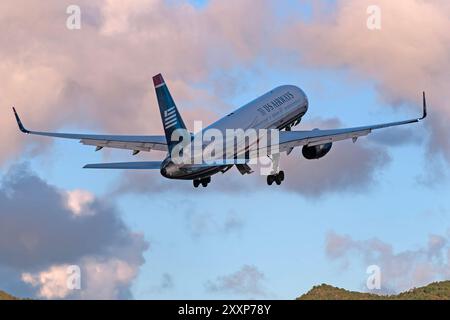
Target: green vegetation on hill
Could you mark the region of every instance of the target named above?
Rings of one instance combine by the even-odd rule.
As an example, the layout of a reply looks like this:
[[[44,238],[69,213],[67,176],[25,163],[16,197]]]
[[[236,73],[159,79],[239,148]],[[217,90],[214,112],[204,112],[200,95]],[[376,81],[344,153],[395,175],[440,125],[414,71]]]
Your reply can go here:
[[[423,287],[415,288],[397,295],[382,295],[367,293],[354,292],[324,284],[314,287],[307,293],[296,299],[299,300],[450,300],[450,281],[443,281],[441,282],[435,282]]]
[[[423,287],[415,288],[405,292],[395,295],[381,295],[369,293],[365,293],[350,291],[325,284],[315,286],[307,293],[297,298],[297,300],[450,300],[450,281],[443,281],[441,282],[435,282]],[[5,292],[0,290],[0,300],[17,300],[19,299]]]
[[[17,298],[5,292],[0,290],[0,300],[17,300]]]

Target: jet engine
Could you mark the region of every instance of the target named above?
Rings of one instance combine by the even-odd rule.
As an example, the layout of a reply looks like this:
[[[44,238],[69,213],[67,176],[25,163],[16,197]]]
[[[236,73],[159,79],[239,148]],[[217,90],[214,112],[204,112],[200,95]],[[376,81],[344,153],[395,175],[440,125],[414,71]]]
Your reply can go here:
[[[332,143],[328,143],[326,144],[319,145],[313,146],[303,146],[302,151],[303,156],[308,160],[312,160],[319,159],[323,157],[330,151],[332,147]]]

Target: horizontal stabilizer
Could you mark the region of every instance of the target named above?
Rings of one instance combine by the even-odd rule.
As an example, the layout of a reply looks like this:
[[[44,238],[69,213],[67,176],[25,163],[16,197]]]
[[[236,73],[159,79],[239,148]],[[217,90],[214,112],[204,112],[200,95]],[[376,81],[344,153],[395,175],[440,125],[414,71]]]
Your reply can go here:
[[[151,169],[155,169],[159,170],[161,167],[162,162],[158,161],[150,161],[146,162],[129,162],[111,163],[86,164],[83,168],[92,169],[146,169],[150,170]]]

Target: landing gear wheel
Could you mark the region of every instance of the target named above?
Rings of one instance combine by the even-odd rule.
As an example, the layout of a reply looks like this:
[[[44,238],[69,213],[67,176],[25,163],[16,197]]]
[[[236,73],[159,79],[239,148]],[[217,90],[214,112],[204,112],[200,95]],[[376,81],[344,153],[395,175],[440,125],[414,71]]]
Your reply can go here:
[[[208,182],[205,178],[205,180],[202,180],[201,183],[203,187],[207,187],[208,186]]]
[[[198,180],[193,180],[193,186],[196,188],[198,188],[200,183],[200,181]]]
[[[278,174],[278,176],[281,182],[283,182],[285,177],[284,171],[280,171]]]
[[[276,174],[270,175],[267,176],[267,183],[268,185],[272,185],[274,181],[277,185],[282,185],[280,184],[284,181],[285,175],[283,171],[280,171],[280,172]]]
[[[277,185],[280,185],[282,181],[280,177],[280,175],[275,175],[274,179]]]

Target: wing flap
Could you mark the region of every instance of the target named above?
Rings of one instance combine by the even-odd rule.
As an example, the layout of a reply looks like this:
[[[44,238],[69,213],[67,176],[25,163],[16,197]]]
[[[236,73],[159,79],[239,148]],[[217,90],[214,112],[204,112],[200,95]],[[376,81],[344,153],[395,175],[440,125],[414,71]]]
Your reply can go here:
[[[279,145],[280,149],[280,153],[291,148],[305,145],[310,146],[314,146],[323,144],[336,142],[344,140],[358,138],[363,136],[367,136],[371,131],[371,129],[354,130],[352,129],[339,129],[335,130],[323,130],[301,131],[280,132],[280,141]]]
[[[114,140],[109,140],[87,139],[81,139],[80,142],[85,145],[98,146],[96,147],[122,149],[133,150],[146,151],[148,152],[152,150],[167,151],[167,146],[165,143],[161,143],[159,138],[165,138],[161,136],[145,136],[139,141],[122,141],[118,139]],[[145,142],[145,140],[150,141],[152,142]]]

